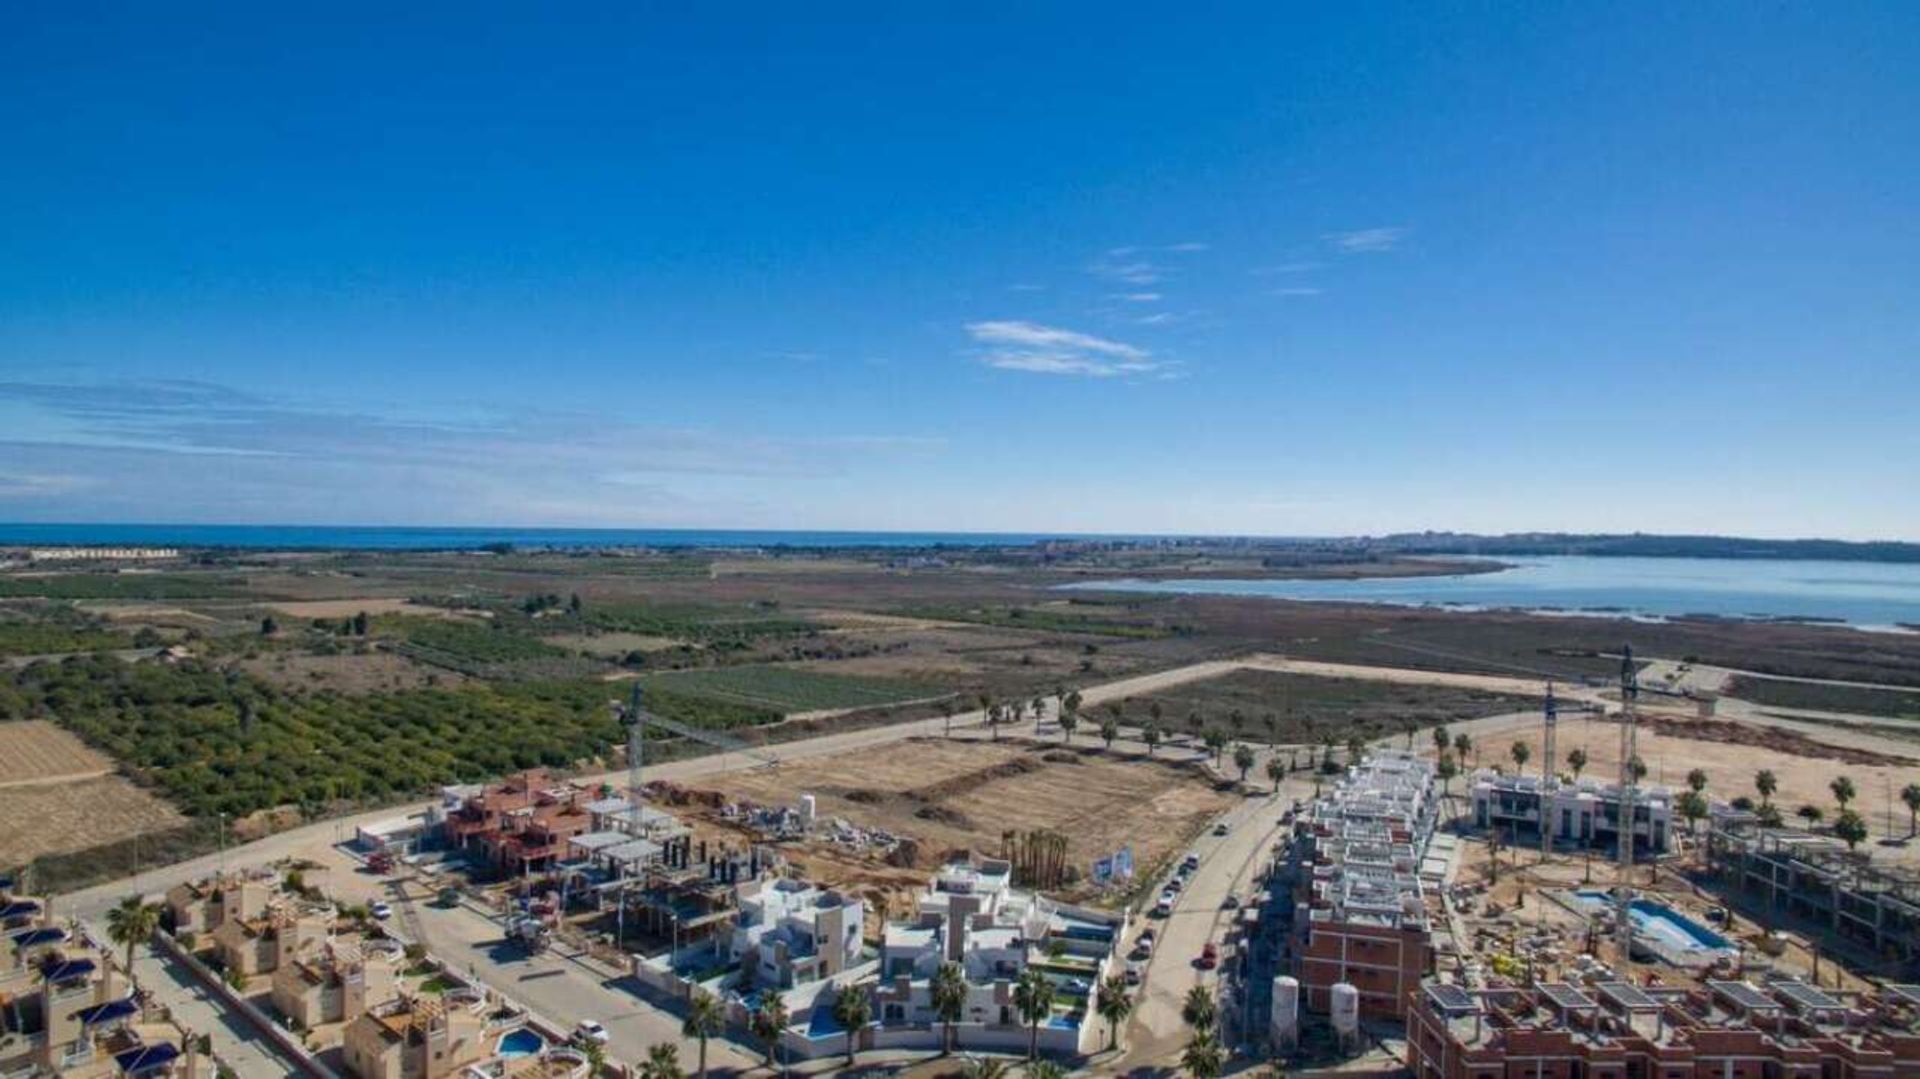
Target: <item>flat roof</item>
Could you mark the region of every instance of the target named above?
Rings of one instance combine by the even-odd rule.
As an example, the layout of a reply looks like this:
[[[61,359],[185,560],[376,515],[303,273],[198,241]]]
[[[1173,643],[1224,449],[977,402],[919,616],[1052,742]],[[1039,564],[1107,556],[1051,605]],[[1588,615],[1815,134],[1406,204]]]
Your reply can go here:
[[[1707,983],[1710,989],[1738,1007],[1750,1011],[1776,1010],[1780,1007],[1779,1003],[1756,987],[1744,981],[1714,980]]]
[[[1458,985],[1447,983],[1436,983],[1426,987],[1426,993],[1436,1008],[1445,1013],[1464,1013],[1478,1010],[1477,1001],[1466,989]]]
[[[1595,1010],[1599,1005],[1595,1000],[1575,986],[1565,983],[1544,983],[1538,987],[1542,993],[1554,1007],[1562,1011]]]
[[[1660,1007],[1658,1002],[1638,987],[1628,982],[1606,982],[1596,987],[1603,998],[1623,1009],[1631,1011],[1648,1010],[1656,1010]]]
[[[593,852],[627,843],[631,838],[625,833],[614,831],[603,831],[587,833],[575,836],[569,840],[570,844],[588,852]]]
[[[1802,1011],[1836,1011],[1845,1009],[1844,1003],[1816,987],[1796,980],[1784,980],[1771,983],[1770,988]]]

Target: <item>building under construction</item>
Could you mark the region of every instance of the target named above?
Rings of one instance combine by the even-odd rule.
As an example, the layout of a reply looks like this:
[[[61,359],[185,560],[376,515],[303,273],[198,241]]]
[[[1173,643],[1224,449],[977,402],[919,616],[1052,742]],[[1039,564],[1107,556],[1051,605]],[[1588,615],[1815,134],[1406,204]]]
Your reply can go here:
[[[1724,810],[1715,817],[1707,839],[1708,865],[1732,892],[1760,908],[1763,923],[1777,919],[1816,927],[1865,951],[1903,977],[1920,978],[1920,875],[1909,869],[1872,865],[1867,856],[1850,852],[1835,838],[1791,829],[1762,827],[1754,813]]]
[[[1557,983],[1477,989],[1434,981],[1413,995],[1407,1023],[1407,1062],[1414,1079],[1505,1079],[1516,1076],[1574,1079],[1906,1079],[1920,1075],[1920,986],[1898,985],[1867,993],[1832,992],[1791,978],[1765,981],[1721,980],[1643,986],[1621,980],[1588,985]]]
[[[1295,894],[1292,949],[1304,1007],[1323,1014],[1332,1007],[1334,987],[1344,982],[1358,991],[1358,1011],[1369,1016],[1401,1017],[1410,993],[1431,967],[1433,894],[1420,870],[1437,818],[1433,765],[1403,751],[1379,750],[1348,771],[1328,795],[1315,802],[1300,818],[1289,860]]]

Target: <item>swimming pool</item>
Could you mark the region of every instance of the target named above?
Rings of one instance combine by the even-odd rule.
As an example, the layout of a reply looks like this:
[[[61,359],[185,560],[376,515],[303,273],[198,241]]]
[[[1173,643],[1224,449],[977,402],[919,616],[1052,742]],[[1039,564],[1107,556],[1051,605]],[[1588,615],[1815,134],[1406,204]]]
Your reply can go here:
[[[1725,937],[1663,903],[1635,897],[1628,908],[1636,941],[1667,962],[1684,966],[1706,965],[1723,956],[1737,954],[1737,946]],[[1589,911],[1611,910],[1615,904],[1614,896],[1600,889],[1583,889],[1571,892],[1573,900]]]
[[[536,1055],[545,1049],[546,1042],[538,1033],[524,1028],[509,1032],[501,1038],[496,1048],[497,1054],[503,1058],[518,1058]]]

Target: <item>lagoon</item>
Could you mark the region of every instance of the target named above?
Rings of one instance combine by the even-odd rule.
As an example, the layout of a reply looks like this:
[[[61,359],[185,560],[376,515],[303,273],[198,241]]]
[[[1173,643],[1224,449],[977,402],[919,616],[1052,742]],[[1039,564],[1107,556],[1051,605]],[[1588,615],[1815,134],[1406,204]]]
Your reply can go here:
[[[1605,615],[1659,620],[1699,614],[1734,619],[1831,621],[1886,631],[1901,626],[1920,627],[1920,564],[1761,559],[1704,559],[1577,556],[1499,558],[1510,568],[1488,573],[1410,577],[1342,579],[1217,579],[1111,580],[1066,586],[1086,590],[1260,596],[1278,599],[1438,607],[1473,610],[1514,609],[1560,614]]]

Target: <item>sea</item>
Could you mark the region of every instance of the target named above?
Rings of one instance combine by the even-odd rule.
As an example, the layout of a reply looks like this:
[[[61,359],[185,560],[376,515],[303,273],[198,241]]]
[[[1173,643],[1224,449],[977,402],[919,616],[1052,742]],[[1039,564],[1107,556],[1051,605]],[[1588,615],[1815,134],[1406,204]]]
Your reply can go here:
[[[1066,586],[1090,590],[1233,595],[1293,600],[1379,604],[1463,610],[1509,609],[1552,614],[1602,616],[1662,620],[1701,615],[1738,620],[1832,622],[1869,630],[1908,631],[1920,628],[1920,564],[1768,559],[1710,559],[1572,556],[1498,558],[1509,568],[1483,573],[1413,577],[1309,580],[1255,579],[1110,580]]]
[[[658,529],[152,524],[0,524],[0,546],[146,546],[292,550],[471,550],[502,543],[529,548],[701,547],[706,548],[797,547],[801,548],[1022,546],[1049,540],[1072,539],[1133,540],[1150,538],[1119,535],[1085,536],[1070,534]]]

